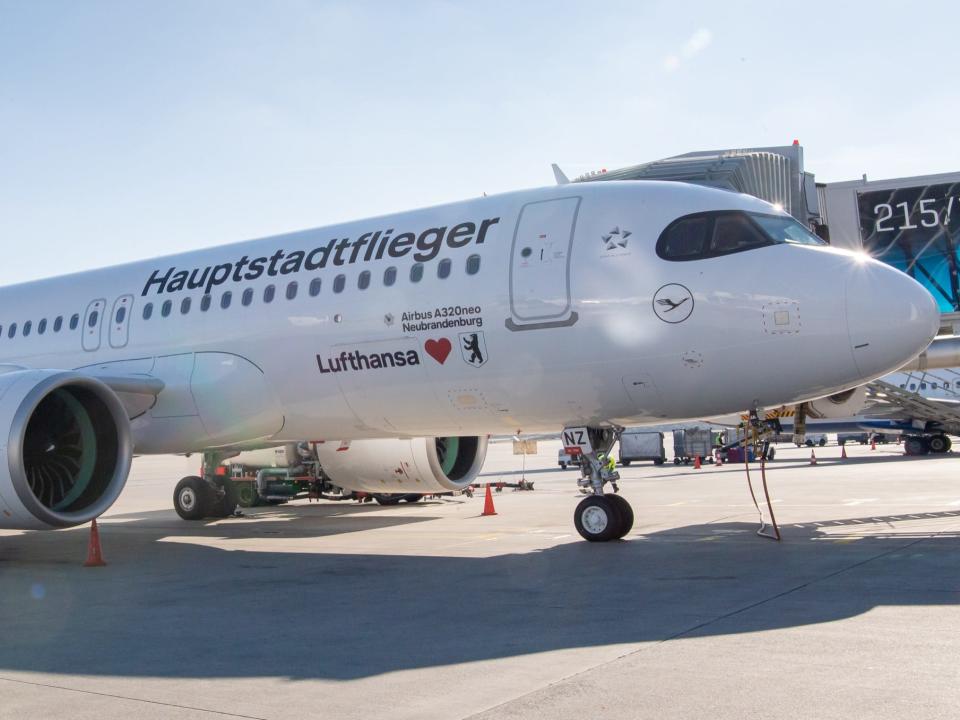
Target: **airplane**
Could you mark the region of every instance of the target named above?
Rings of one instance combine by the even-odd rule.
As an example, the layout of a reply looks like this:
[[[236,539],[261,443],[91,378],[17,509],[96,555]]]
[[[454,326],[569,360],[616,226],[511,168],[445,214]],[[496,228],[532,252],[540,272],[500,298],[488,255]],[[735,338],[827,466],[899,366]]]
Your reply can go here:
[[[807,444],[812,444],[808,436],[827,433],[901,436],[907,455],[943,454],[949,452],[953,443],[949,436],[960,436],[960,367],[951,367],[960,353],[960,337],[940,337],[918,358],[893,373],[859,387],[831,396],[805,403],[804,433],[797,435],[795,425],[796,407],[767,408],[763,420],[778,422],[781,435],[793,435],[798,446],[807,438]],[[708,419],[707,422],[726,427],[734,427],[748,421],[748,416],[741,414]]]
[[[926,348],[939,329],[939,312],[930,294],[911,277],[861,254],[831,248],[782,210],[748,195],[676,182],[623,181],[512,192],[0,288],[0,426],[6,434],[0,473],[0,528],[47,529],[83,524],[106,511],[124,488],[134,454],[203,453],[203,474],[181,479],[174,491],[174,506],[184,519],[227,516],[236,504],[229,482],[211,470],[237,450],[315,439],[324,474],[345,490],[397,493],[436,492],[461,489],[474,480],[484,461],[489,435],[563,431],[583,449],[582,482],[591,492],[574,510],[575,526],[588,541],[622,538],[633,523],[633,511],[598,468],[619,426],[722,415],[829,396],[894,371]]]

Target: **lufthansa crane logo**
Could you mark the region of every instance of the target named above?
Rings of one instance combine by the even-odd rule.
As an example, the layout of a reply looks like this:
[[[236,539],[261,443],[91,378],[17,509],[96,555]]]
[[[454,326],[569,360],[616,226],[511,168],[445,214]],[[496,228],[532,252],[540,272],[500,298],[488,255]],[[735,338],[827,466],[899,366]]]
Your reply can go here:
[[[655,293],[652,304],[654,311],[658,318],[667,323],[676,324],[685,321],[692,313],[694,306],[694,298],[690,290],[681,284],[672,283],[663,286]]]

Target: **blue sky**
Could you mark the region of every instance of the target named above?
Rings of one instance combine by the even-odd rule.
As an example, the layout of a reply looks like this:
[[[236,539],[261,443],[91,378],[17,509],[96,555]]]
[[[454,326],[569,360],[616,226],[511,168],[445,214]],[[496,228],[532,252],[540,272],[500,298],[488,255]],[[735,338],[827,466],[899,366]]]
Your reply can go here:
[[[572,175],[595,168],[624,166],[697,149],[804,143],[808,168],[822,181],[960,171],[958,82],[960,7],[956,2],[858,3],[498,2],[308,2],[304,0],[0,1],[0,285],[14,282],[518,188],[552,184],[551,161]]]

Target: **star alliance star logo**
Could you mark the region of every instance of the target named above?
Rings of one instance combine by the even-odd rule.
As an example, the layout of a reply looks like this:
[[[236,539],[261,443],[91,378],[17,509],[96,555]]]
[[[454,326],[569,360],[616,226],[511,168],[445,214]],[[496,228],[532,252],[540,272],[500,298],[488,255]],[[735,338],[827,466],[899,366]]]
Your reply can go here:
[[[628,239],[633,233],[627,230],[621,230],[617,225],[607,234],[602,236],[602,240],[604,244],[604,249],[607,250],[625,249],[627,247]]]

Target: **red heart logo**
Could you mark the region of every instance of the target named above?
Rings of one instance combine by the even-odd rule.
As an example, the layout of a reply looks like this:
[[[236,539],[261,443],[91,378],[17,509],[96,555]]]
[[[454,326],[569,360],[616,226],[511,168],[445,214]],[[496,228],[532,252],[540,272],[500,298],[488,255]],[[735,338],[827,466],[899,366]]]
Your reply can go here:
[[[449,355],[452,350],[451,342],[446,338],[442,338],[438,340],[429,339],[424,343],[425,352],[442,365]]]

